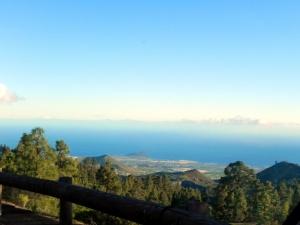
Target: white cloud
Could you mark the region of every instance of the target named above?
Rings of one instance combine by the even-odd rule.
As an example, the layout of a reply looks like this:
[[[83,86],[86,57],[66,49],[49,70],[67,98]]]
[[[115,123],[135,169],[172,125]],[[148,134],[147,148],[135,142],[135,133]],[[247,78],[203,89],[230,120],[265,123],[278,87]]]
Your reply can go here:
[[[13,92],[7,88],[4,84],[0,83],[0,103],[10,103],[18,101],[20,98]]]
[[[261,121],[258,119],[249,118],[241,116],[235,116],[235,117],[227,119],[222,119],[221,122],[224,123],[230,124],[243,125],[257,125],[261,124]]]
[[[197,121],[189,120],[182,120],[182,122],[189,123],[197,123],[214,124],[218,124],[237,125],[258,125],[265,124],[259,119],[249,118],[241,116],[234,116],[236,117],[224,118],[215,118],[205,119]]]

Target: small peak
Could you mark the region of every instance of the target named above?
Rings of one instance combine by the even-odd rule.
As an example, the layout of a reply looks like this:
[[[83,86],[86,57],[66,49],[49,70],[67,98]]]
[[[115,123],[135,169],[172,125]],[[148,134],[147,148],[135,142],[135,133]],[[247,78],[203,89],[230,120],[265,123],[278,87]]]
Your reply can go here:
[[[285,161],[280,161],[282,162],[276,162],[274,166],[276,167],[276,166],[278,167],[281,166],[279,167],[284,166],[299,166],[296,164]]]
[[[198,175],[202,173],[198,170],[196,169],[192,169],[184,172],[186,174],[191,174]]]

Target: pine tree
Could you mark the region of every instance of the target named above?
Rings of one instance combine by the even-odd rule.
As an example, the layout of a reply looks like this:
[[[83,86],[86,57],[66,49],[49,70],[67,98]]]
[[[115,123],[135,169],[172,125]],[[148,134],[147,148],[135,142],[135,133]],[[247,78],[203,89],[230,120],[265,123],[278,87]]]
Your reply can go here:
[[[214,213],[217,218],[223,221],[230,222],[244,222],[250,219],[252,214],[248,213],[252,211],[251,207],[253,205],[251,196],[253,193],[254,187],[257,180],[255,174],[253,170],[245,166],[243,162],[238,161],[230,164],[224,169],[225,176],[221,178],[219,183],[215,190],[216,195],[214,203]]]
[[[172,206],[174,206],[184,208],[186,204],[188,201],[193,199],[194,200],[200,201],[202,200],[201,196],[201,192],[199,190],[190,188],[181,188],[180,190],[175,192],[172,197]]]
[[[99,166],[96,160],[95,160],[87,158],[83,160],[78,164],[78,174],[75,179],[75,182],[86,187],[93,188],[95,189],[97,185],[97,181],[96,177]]]
[[[56,157],[55,153],[49,144],[47,140],[44,135],[44,130],[41,128],[35,128],[28,134],[24,133],[15,151],[15,157],[16,173],[36,177],[52,179],[58,179],[58,171],[56,165],[55,166]]]
[[[233,219],[236,220],[232,222],[237,222],[244,221],[247,219],[248,215],[248,204],[245,192],[244,191],[242,188],[238,188],[235,193],[234,206],[234,212]]]
[[[0,145],[0,168],[4,169],[2,170],[4,171],[11,172],[15,172],[16,168],[14,161],[15,160],[15,156],[13,152],[8,146],[4,145]]]
[[[278,192],[280,200],[279,208],[280,206],[279,220],[281,222],[283,222],[289,214],[293,203],[292,201],[293,195],[293,191],[291,187],[284,182],[281,182],[278,187]]]
[[[160,203],[167,206],[167,205],[171,205],[169,204],[171,203],[169,198],[166,192],[162,191],[161,193],[160,191],[159,199]]]
[[[258,225],[271,225],[278,224],[277,217],[278,219],[278,211],[280,203],[280,201],[278,193],[275,188],[274,188],[270,182],[265,183],[267,184],[259,183],[258,182],[257,186],[254,198],[255,201],[254,210],[256,221]]]
[[[291,210],[295,208],[300,202],[300,182],[298,181],[294,181],[293,188],[292,203],[290,209],[291,207]]]
[[[96,178],[99,185],[98,188],[101,190],[118,194],[122,192],[121,182],[119,177],[118,176],[113,170],[110,160],[107,160],[104,165],[100,167],[96,174]]]
[[[59,171],[59,176],[66,176],[75,177],[78,173],[78,164],[77,160],[74,159],[69,156],[69,148],[67,144],[62,140],[58,140],[60,141],[56,141],[56,146],[55,148],[57,156],[55,157],[57,158],[56,163],[57,166]]]

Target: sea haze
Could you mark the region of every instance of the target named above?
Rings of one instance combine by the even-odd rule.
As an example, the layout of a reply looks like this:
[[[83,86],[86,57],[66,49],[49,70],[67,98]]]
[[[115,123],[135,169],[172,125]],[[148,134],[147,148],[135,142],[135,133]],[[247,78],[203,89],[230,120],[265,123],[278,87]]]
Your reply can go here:
[[[193,160],[201,162],[218,163],[226,164],[237,160],[241,160],[252,166],[267,166],[272,164],[276,161],[286,161],[300,163],[300,128],[296,127],[290,127],[279,125],[264,125],[256,123],[204,122],[181,121],[179,122],[149,122],[127,121],[76,121],[54,120],[34,120],[30,121],[12,120],[0,120],[0,144],[5,144],[11,147],[15,147],[22,133],[28,132],[33,128],[38,126],[45,129],[47,137],[52,145],[58,139],[64,139],[70,147],[72,156],[96,156],[104,154],[117,155],[125,155],[134,152],[143,152],[150,157],[160,159],[180,160],[179,159]]]

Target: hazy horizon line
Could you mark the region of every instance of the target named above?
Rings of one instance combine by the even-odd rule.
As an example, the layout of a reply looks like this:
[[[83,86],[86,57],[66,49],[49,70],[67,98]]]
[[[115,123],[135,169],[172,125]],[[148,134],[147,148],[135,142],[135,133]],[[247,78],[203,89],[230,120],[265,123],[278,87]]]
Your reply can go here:
[[[296,122],[279,122],[265,121],[258,119],[239,116],[234,117],[224,118],[215,118],[193,119],[188,119],[184,118],[180,119],[173,119],[169,120],[165,119],[158,120],[160,119],[154,120],[141,119],[123,118],[118,119],[110,118],[56,118],[46,117],[24,118],[10,118],[0,117],[0,121],[39,121],[64,121],[68,122],[77,121],[84,121],[88,122],[95,121],[102,122],[106,121],[115,122],[124,122],[147,123],[174,123],[197,124],[207,124],[236,125],[271,126],[279,126],[296,127],[300,127],[300,123]]]

